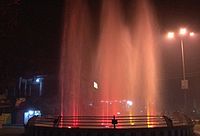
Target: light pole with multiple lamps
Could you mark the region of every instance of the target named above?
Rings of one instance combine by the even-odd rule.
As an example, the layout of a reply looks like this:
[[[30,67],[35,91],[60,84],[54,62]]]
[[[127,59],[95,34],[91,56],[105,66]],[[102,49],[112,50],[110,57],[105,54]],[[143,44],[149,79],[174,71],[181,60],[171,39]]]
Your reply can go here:
[[[178,35],[176,35],[177,36],[180,38],[181,54],[182,61],[182,65],[183,79],[181,81],[181,89],[185,90],[185,99],[184,97],[185,105],[184,103],[185,107],[184,106],[185,113],[187,110],[187,94],[186,90],[189,89],[188,79],[187,81],[186,77],[185,62],[184,47],[184,37],[187,36],[194,37],[195,33],[194,35],[194,32],[189,32],[189,34],[186,28],[180,28]],[[174,32],[168,32],[167,34],[167,38],[169,39],[173,39],[175,38],[175,34]]]

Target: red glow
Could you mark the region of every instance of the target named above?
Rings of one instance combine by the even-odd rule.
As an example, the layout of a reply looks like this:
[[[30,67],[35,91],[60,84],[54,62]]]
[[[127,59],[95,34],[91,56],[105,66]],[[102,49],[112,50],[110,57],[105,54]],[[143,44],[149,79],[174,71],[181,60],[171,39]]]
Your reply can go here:
[[[106,116],[115,114],[119,111],[121,115],[138,114],[141,110],[145,111],[143,114],[151,115],[155,112],[160,102],[158,95],[159,81],[159,65],[157,59],[159,58],[156,49],[156,40],[154,36],[156,32],[154,27],[155,23],[151,8],[148,3],[148,0],[137,0],[136,12],[130,19],[129,24],[126,24],[124,18],[124,13],[122,12],[120,0],[103,0],[99,25],[99,37],[93,36],[95,31],[91,29],[92,20],[87,3],[80,0],[75,1],[70,1],[67,11],[71,11],[66,13],[66,22],[63,34],[63,39],[61,59],[60,83],[61,95],[61,115],[68,115],[72,116],[85,115],[99,115]],[[73,123],[74,127],[78,125],[78,118],[74,118]],[[103,117],[104,125],[110,123],[107,119],[107,117]],[[148,106],[147,103],[151,100],[154,104]],[[127,105],[127,100],[133,101],[133,104],[129,101]],[[90,85],[94,81],[94,87]],[[93,91],[95,87],[99,91]],[[89,102],[93,105],[88,106]],[[148,109],[146,112],[146,106]]]

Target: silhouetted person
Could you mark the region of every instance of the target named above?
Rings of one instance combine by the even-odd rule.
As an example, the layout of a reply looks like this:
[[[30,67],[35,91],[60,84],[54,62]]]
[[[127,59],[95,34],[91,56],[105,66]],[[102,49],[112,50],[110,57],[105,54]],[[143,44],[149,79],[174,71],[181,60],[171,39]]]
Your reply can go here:
[[[164,120],[165,119],[167,126],[168,127],[173,127],[173,123],[171,119],[168,117],[164,115],[163,116]]]

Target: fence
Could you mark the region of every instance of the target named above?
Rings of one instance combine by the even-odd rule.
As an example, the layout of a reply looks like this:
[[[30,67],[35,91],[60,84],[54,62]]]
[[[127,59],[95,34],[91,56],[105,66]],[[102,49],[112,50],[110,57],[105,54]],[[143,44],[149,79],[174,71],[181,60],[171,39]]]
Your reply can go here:
[[[165,136],[192,136],[193,132],[192,131],[192,123],[187,119],[181,120],[174,118],[170,118],[166,116],[65,116],[61,117],[60,115],[56,117],[34,117],[30,119],[26,127],[26,134],[32,136],[66,136],[64,135],[71,136],[109,136]]]
[[[51,127],[74,128],[143,128],[162,127],[182,126],[192,124],[192,122],[186,118],[184,119],[170,118],[166,116],[61,116],[50,117],[45,116],[41,117],[33,117],[30,121],[29,119],[28,125],[41,126]]]

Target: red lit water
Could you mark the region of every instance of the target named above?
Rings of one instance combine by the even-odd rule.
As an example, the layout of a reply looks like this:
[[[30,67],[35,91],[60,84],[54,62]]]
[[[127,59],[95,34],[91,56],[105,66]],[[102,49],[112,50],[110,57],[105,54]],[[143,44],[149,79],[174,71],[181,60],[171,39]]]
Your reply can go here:
[[[106,116],[111,115],[137,115],[135,114],[149,115],[158,114],[161,102],[159,88],[160,83],[158,79],[159,77],[159,54],[157,49],[155,20],[153,11],[149,0],[137,0],[137,2],[131,2],[132,6],[127,6],[129,15],[128,24],[125,18],[126,14],[125,10],[122,7],[123,0],[102,0],[99,7],[100,17],[96,16],[98,14],[92,14],[91,5],[84,0],[71,1],[66,2],[64,21],[63,40],[61,51],[60,76],[61,106],[61,115],[71,115],[75,116],[80,115],[101,115]],[[93,88],[93,82],[98,83],[98,88]],[[99,20],[98,22],[94,22],[94,20]]]

